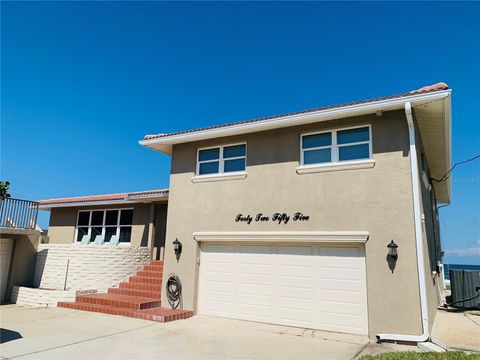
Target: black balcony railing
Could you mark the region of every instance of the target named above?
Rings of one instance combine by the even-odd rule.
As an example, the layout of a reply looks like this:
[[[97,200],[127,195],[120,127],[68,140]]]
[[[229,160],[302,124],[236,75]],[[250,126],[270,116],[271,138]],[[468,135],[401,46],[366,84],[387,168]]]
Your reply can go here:
[[[39,203],[37,202],[12,198],[8,198],[0,197],[0,227],[6,228],[29,229],[35,229],[37,220]]]

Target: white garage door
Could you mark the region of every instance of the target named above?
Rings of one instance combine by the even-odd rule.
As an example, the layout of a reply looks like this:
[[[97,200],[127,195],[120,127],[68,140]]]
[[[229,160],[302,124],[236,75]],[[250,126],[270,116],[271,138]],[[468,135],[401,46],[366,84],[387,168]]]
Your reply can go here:
[[[5,293],[8,274],[12,249],[13,239],[0,239],[0,302],[3,302],[4,300]]]
[[[198,313],[202,314],[323,330],[363,334],[368,334],[364,247],[279,246],[275,245],[211,244],[205,243],[202,247],[199,288]]]

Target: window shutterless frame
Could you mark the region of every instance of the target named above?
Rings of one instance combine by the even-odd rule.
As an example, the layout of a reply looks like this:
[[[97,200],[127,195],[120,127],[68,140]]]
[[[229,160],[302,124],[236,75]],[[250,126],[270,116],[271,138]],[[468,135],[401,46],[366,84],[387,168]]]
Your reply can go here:
[[[116,235],[120,237],[120,229],[123,227],[133,227],[133,217],[132,220],[132,224],[124,225],[120,225],[121,212],[128,210],[134,211],[134,208],[111,208],[107,209],[103,209],[81,210],[77,211],[77,219],[74,238],[74,243],[81,243],[78,239],[78,228],[87,228],[88,230],[86,235],[92,236],[91,227],[101,227],[102,231],[101,236],[105,236],[106,232],[106,228],[116,228]],[[116,225],[106,225],[106,215],[107,211],[118,211]],[[92,214],[97,211],[103,212],[103,220],[101,225],[92,225]],[[88,225],[79,225],[79,220],[81,212],[89,212],[89,218]],[[119,245],[122,246],[130,245],[132,239],[128,242],[120,242]]]
[[[201,148],[197,149],[196,160],[196,176],[214,176],[220,174],[231,174],[242,173],[246,171],[247,161],[247,146],[246,141],[242,143],[237,143]],[[243,156],[232,157],[224,158],[224,148],[235,146],[239,145],[245,145],[245,155]],[[224,169],[225,165],[225,161],[234,160],[238,160],[243,158],[245,161],[245,168],[244,170],[225,172]],[[214,173],[204,174],[200,174],[200,165],[206,163],[211,163],[213,162],[219,162],[219,167],[218,172]],[[200,151],[205,150],[212,150],[215,149],[219,149],[219,157],[215,159],[212,159],[200,161]]]
[[[330,164],[334,163],[338,163],[360,161],[372,159],[372,141],[371,124],[364,125],[351,127],[340,128],[324,131],[316,132],[304,133],[300,135],[300,166],[318,166]],[[369,141],[363,141],[341,144],[337,144],[337,133],[346,130],[360,129],[362,128],[368,128],[369,137]],[[339,160],[339,149],[342,147],[359,145],[363,145],[368,143],[369,147],[369,154],[368,158],[357,159]],[[331,150],[331,162],[323,162],[307,164],[304,163],[304,152],[307,151],[327,149],[330,148]],[[310,135],[315,135],[328,134],[329,132],[331,135],[331,145],[315,147],[304,149],[303,146],[303,137]]]

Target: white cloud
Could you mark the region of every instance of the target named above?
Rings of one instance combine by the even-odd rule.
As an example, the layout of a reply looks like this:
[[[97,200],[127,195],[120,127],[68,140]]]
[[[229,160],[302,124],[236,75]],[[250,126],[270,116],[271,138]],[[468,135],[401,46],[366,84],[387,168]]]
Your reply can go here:
[[[476,255],[480,256],[480,246],[478,247],[474,247],[458,248],[444,250],[447,255],[462,256],[476,256]],[[480,244],[480,239],[479,242]]]

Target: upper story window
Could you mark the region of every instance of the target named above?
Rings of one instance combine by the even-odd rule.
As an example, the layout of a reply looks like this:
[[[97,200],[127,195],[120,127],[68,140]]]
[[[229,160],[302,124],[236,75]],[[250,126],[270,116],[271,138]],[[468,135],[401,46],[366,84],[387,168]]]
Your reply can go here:
[[[357,160],[370,159],[372,155],[371,146],[370,126],[346,129],[310,134],[301,135],[301,165],[307,165]]]
[[[219,174],[245,171],[246,163],[246,144],[236,144],[234,145],[223,146],[212,148],[200,149],[198,150],[197,165],[197,175]]]
[[[132,226],[133,220],[133,209],[110,209],[106,210],[79,211],[78,213],[76,242],[80,242],[85,234],[90,237],[90,242],[94,242],[97,236],[104,236],[104,241],[109,242],[113,236],[119,236],[119,243],[129,243],[131,239]]]

